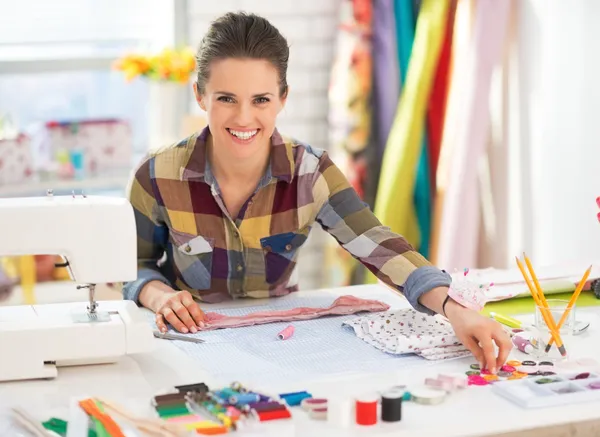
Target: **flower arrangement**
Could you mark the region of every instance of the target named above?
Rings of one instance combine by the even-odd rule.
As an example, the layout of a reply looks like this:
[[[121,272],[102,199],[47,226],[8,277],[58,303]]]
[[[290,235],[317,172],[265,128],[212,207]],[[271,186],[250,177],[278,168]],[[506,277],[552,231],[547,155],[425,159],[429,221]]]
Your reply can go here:
[[[156,54],[149,55],[135,54],[129,54],[117,60],[113,65],[114,70],[123,72],[127,81],[132,81],[138,77],[144,77],[154,81],[183,83],[187,83],[195,69],[195,57],[194,52],[189,48],[178,49],[167,48]]]

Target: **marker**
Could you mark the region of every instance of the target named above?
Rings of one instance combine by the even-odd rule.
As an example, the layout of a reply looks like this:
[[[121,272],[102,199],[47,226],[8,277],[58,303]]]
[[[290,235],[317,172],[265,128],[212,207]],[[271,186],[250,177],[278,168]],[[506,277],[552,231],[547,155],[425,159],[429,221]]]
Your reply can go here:
[[[524,324],[520,321],[511,317],[499,314],[494,312],[490,312],[490,317],[497,321],[498,322],[506,326],[513,328],[522,328]]]

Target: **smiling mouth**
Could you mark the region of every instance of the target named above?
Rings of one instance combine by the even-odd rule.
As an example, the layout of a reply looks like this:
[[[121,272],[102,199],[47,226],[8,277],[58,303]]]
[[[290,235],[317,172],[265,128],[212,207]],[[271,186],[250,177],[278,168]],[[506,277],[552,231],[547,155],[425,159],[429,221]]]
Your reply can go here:
[[[255,137],[259,130],[259,129],[254,130],[250,131],[238,131],[231,129],[227,128],[226,130],[234,137],[240,140],[244,141],[248,141]]]

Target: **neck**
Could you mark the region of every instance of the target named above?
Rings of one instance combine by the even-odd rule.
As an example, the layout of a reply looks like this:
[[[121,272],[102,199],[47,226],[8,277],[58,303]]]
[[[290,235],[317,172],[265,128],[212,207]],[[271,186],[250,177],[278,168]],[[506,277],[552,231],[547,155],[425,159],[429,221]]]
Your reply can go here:
[[[214,175],[220,183],[234,183],[238,184],[251,183],[255,183],[262,177],[269,162],[270,151],[270,147],[265,147],[261,148],[261,152],[253,155],[243,160],[233,158],[223,153],[224,148],[214,147],[212,136],[207,141],[208,158]]]

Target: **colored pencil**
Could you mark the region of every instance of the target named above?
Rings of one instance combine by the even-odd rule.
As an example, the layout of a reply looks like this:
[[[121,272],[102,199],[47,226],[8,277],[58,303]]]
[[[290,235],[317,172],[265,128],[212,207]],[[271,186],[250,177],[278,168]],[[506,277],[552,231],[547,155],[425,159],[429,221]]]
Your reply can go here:
[[[570,312],[575,305],[578,298],[590,274],[591,274],[592,266],[590,266],[586,271],[583,276],[571,298],[558,324],[558,329],[560,330],[567,318]],[[548,343],[545,350],[547,352],[549,351],[553,342],[553,338],[551,338]]]
[[[516,261],[519,268],[523,276],[531,294],[536,304],[540,309],[543,318],[547,326],[555,340],[558,348],[562,356],[566,355],[566,351],[563,344],[559,334],[554,323],[552,316],[547,312],[548,308],[542,302],[537,290],[533,286],[520,260],[516,256]]]

